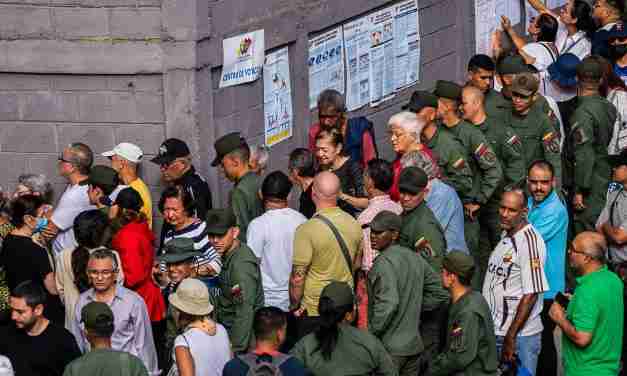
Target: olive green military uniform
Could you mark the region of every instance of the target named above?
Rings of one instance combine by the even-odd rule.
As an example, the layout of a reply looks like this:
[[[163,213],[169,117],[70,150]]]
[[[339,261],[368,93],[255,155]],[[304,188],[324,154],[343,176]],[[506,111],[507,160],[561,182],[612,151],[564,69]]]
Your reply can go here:
[[[441,268],[441,261],[447,248],[443,229],[431,210],[427,207],[426,202],[422,201],[415,209],[402,213],[403,224],[400,233],[400,245],[416,251],[424,257],[434,270],[439,271]]]
[[[480,292],[470,291],[450,306],[447,329],[447,335],[444,352],[430,362],[427,375],[432,376],[464,375],[471,376],[481,376],[496,375],[498,363],[496,348],[496,340],[494,332],[494,326],[489,307]]]
[[[594,231],[596,221],[605,204],[607,190],[612,174],[611,168],[608,159],[608,152],[607,148],[611,138],[617,114],[615,106],[603,97],[595,95],[595,96],[578,97],[578,105],[571,119],[572,128],[569,140],[574,152],[574,174],[575,192],[583,194],[585,209],[581,211],[575,210],[573,223],[575,234],[585,231]]]
[[[471,124],[463,120],[449,129],[460,141],[465,148],[468,154],[472,156],[469,163],[473,174],[473,189],[470,197],[462,200],[464,204],[469,203],[475,203],[483,207],[487,204],[501,183],[503,178],[503,174],[501,165],[494,152],[490,144],[482,132]],[[472,220],[466,215],[464,221],[465,238],[469,249],[471,253],[475,258],[481,270],[486,269],[490,254],[492,249],[483,249],[479,247],[480,231],[480,222],[476,219]],[[474,287],[480,288],[482,281],[480,278],[480,273],[476,273]]]
[[[306,336],[295,345],[289,353],[298,359],[317,376],[344,375],[372,375],[393,376],[398,374],[390,356],[381,342],[371,334],[345,324],[338,324],[339,333],[337,343],[330,359],[324,359],[320,351],[318,342],[313,333]]]
[[[425,143],[432,151],[436,157],[439,166],[444,176],[446,182],[453,187],[461,198],[466,197],[472,191],[473,175],[468,163],[468,157],[462,145],[454,137],[451,133],[439,124],[434,136]]]
[[[142,361],[137,357],[129,353],[108,349],[97,349],[89,352],[68,364],[65,369],[63,376],[108,376],[112,375],[121,376],[147,376],[149,375]]]
[[[529,166],[534,161],[540,159],[545,159],[553,165],[555,172],[555,178],[558,185],[558,192],[561,188],[562,165],[561,161],[559,123],[556,117],[547,115],[543,110],[541,106],[534,105],[526,115],[513,114],[511,126],[513,130],[520,138],[522,142],[524,161],[525,166]]]
[[[420,320],[422,310],[431,311],[448,301],[448,294],[441,286],[439,275],[431,267],[424,258],[408,248],[397,245],[392,245],[379,254],[367,276],[368,304],[368,330],[381,340],[388,351],[394,357],[404,357],[408,358],[421,353],[424,349],[423,341],[416,325]],[[415,374],[418,370],[418,362],[413,365],[405,365],[404,370],[399,370],[399,374]]]
[[[252,172],[247,172],[237,183],[231,193],[231,207],[237,219],[240,230],[239,239],[244,242],[246,241],[247,228],[250,222],[255,218],[263,214],[263,206],[258,194],[261,187],[261,178],[256,174]]]
[[[487,93],[485,93],[484,100],[484,106],[486,114],[491,118],[496,120],[500,124],[508,124],[511,122],[512,108],[512,104],[511,100],[506,99],[502,94],[493,89],[489,89]]]
[[[503,178],[491,197],[486,204],[482,206],[479,213],[480,235],[479,246],[481,255],[488,257],[500,239],[499,211],[500,201],[504,188],[520,185],[524,180],[526,173],[521,140],[508,125],[498,122],[495,118],[488,116],[484,122],[474,126],[482,131],[500,163],[503,171]],[[486,270],[488,260],[487,258],[479,264],[479,281],[483,281]]]
[[[219,278],[219,286],[222,294],[216,298],[217,304],[217,320],[227,329],[234,353],[247,351],[253,339],[253,331],[252,331],[254,312],[264,306],[264,300],[261,276],[257,258],[246,244],[242,243],[223,257],[223,266]]]

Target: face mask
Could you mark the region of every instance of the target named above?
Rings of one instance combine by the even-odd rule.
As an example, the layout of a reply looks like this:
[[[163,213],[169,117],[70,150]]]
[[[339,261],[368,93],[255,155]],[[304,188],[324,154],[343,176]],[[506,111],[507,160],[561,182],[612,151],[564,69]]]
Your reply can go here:
[[[42,231],[47,227],[48,223],[48,219],[46,218],[37,218],[37,222],[35,227],[33,231],[34,234],[38,233]]]
[[[622,58],[626,53],[627,55],[627,45],[613,45],[611,46],[610,47],[610,52],[613,59],[617,59]]]

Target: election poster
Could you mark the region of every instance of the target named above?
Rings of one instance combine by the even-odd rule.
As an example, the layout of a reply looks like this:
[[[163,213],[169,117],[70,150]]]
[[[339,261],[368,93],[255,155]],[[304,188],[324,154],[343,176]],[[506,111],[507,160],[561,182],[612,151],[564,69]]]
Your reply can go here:
[[[370,50],[371,46],[370,37],[370,19],[367,17],[363,17],[352,22],[345,24],[343,28],[345,49],[347,75],[346,100],[347,109],[351,111],[355,110],[369,103],[370,97]]]
[[[370,101],[373,106],[395,93],[395,72],[394,68],[395,58],[394,31],[395,26],[394,19],[394,7],[388,7],[369,15],[371,25],[370,38],[371,47],[370,56]]]
[[[475,0],[475,29],[476,53],[491,55],[491,34],[495,31],[496,23],[496,19],[495,8],[496,4],[495,0]]]
[[[341,26],[330,30],[309,40],[309,58],[308,62],[309,70],[309,99],[310,109],[314,109],[317,105],[317,99],[320,93],[326,89],[334,89],[343,94],[345,85],[343,35]]]
[[[263,68],[264,94],[264,105],[265,145],[270,147],[291,137],[293,129],[293,112],[291,92],[291,84],[290,80],[288,47],[285,47],[275,52],[271,53],[266,56]]]
[[[222,74],[219,86],[221,88],[232,86],[254,81],[260,77],[264,61],[264,29],[251,32],[223,40],[223,65]]]
[[[395,47],[395,87],[397,90],[412,85],[418,81],[420,76],[420,33],[418,7],[417,0],[408,0],[400,3],[395,6],[395,25],[394,29],[395,33],[394,39]]]

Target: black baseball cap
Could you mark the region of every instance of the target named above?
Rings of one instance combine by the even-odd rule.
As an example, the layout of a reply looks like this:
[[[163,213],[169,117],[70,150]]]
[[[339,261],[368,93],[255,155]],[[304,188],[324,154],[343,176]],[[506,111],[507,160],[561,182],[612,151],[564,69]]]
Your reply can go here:
[[[159,148],[158,155],[150,161],[158,165],[168,164],[178,158],[185,157],[190,155],[190,151],[186,143],[179,139],[175,138],[171,138],[164,141]]]

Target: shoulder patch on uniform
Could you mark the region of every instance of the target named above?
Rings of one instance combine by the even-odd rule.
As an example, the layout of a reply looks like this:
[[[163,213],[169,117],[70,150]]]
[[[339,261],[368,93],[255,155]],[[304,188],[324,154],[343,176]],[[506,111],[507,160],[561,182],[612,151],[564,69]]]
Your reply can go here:
[[[240,303],[243,302],[243,292],[239,284],[235,284],[231,289],[231,295],[233,299],[236,303]]]
[[[521,141],[519,137],[518,136],[514,134],[506,141],[506,143],[512,146],[517,145],[521,145]]]
[[[545,147],[548,150],[552,153],[559,153],[560,151],[560,140],[559,133],[554,131],[552,131],[545,134],[542,139]]]
[[[478,158],[479,158],[485,154],[488,151],[489,147],[489,146],[484,143],[481,143],[476,149],[474,152],[475,156]]]
[[[420,237],[416,242],[414,246],[415,246],[416,250],[421,253],[425,256],[431,257],[435,256],[435,253],[429,241],[424,237]]]
[[[582,127],[572,127],[572,133],[573,141],[575,145],[580,145],[585,143],[590,140],[585,131]]]
[[[463,350],[464,340],[463,342],[464,330],[456,320],[452,325],[450,335],[451,341],[450,339],[450,344],[451,350],[459,352]]]
[[[452,166],[456,169],[460,169],[464,167],[466,162],[465,161],[463,158],[459,158],[454,162]]]
[[[477,148],[474,153],[476,159],[484,161],[491,164],[495,162],[496,160],[496,156],[490,147],[490,146],[484,143],[481,143]]]

